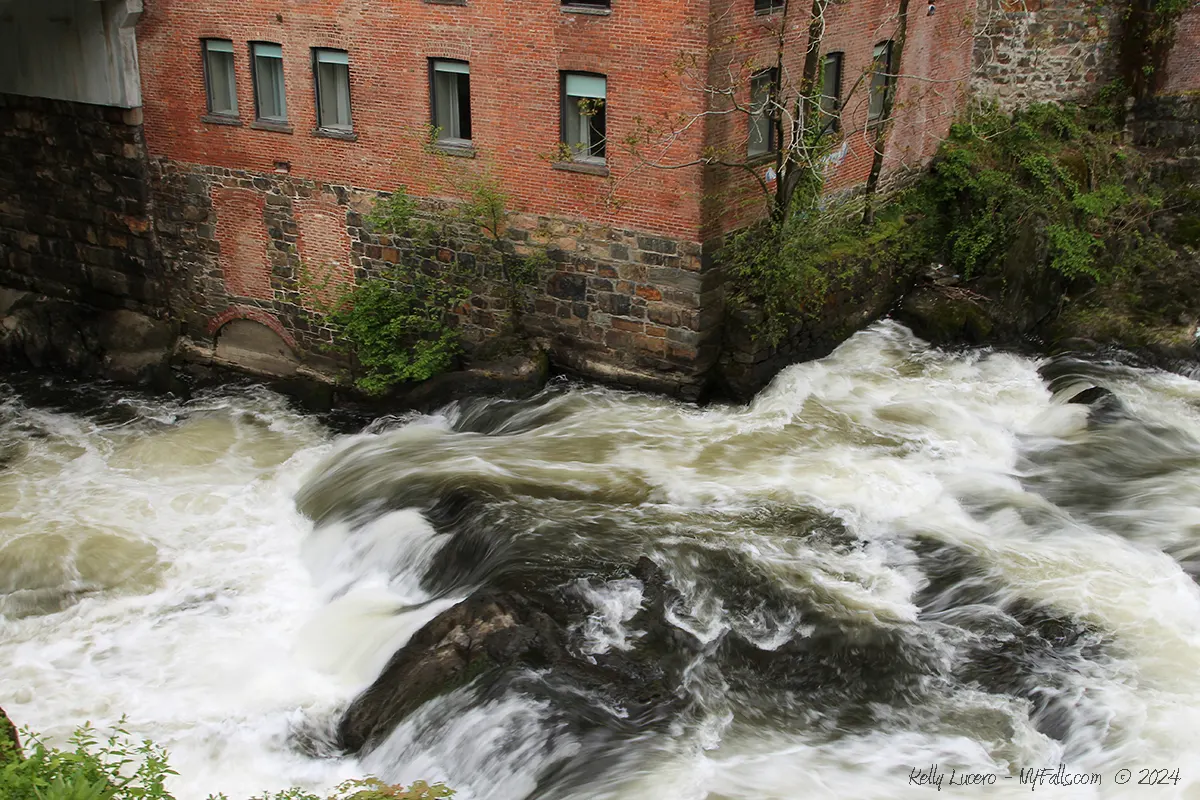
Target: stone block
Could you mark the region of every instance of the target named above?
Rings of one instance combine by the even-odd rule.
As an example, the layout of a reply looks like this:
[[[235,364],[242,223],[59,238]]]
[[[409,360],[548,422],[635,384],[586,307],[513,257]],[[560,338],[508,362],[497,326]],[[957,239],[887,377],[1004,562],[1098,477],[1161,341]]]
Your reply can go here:
[[[553,275],[548,282],[546,291],[549,295],[560,298],[581,301],[585,299],[587,288],[587,277],[583,275],[563,272],[558,272]]]
[[[597,296],[599,308],[604,312],[618,316],[624,316],[628,315],[631,307],[630,299],[628,296],[614,293],[602,293]]]
[[[638,248],[643,251],[672,255],[677,252],[677,246],[676,241],[664,238],[647,236],[637,236],[637,242]]]

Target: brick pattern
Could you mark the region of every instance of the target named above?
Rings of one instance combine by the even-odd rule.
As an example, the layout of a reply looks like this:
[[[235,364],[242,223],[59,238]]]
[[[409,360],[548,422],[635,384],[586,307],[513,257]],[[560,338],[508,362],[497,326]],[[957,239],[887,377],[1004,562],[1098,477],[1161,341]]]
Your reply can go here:
[[[1200,7],[1194,6],[1179,19],[1173,48],[1167,61],[1164,80],[1160,92],[1164,94],[1177,94],[1200,91]]]
[[[108,308],[126,308],[154,315],[165,314],[167,280],[156,252],[151,224],[145,150],[138,113],[77,103],[0,94],[0,284]]]
[[[345,291],[354,285],[354,274],[350,261],[351,243],[346,224],[346,208],[338,204],[335,197],[323,196],[309,200],[298,200],[295,205],[298,230],[298,251],[305,272],[299,286],[301,301],[306,308],[317,310],[331,307]]]
[[[232,297],[269,300],[273,294],[266,258],[266,233],[263,221],[264,202],[261,196],[252,190],[224,187],[213,190],[213,207],[216,218],[216,242],[220,252],[219,263],[226,293]]]
[[[529,213],[572,217],[692,240],[699,225],[700,175],[691,170],[668,173],[637,170],[618,143],[635,128],[635,116],[697,112],[701,106],[670,77],[679,56],[704,54],[708,0],[663,3],[650,0],[621,0],[608,15],[564,13],[557,2],[526,3],[474,0],[466,5],[364,0],[296,3],[279,0],[158,0],[147,6],[138,28],[147,134],[151,155],[246,172],[271,173],[277,162],[288,162],[293,173],[313,181],[390,190],[403,183],[417,196],[446,196],[460,177],[486,166],[512,194],[514,207]],[[610,179],[551,168],[560,135],[559,70],[583,70],[607,74]],[[421,148],[430,122],[428,60],[439,57],[469,59],[475,158],[434,159]],[[311,47],[333,47],[349,51],[354,141],[324,138],[315,133]],[[249,50],[251,41],[279,42],[283,48],[290,133],[255,129]],[[205,93],[200,41],[204,37],[228,38],[234,43],[240,124],[224,125],[204,121]],[[680,157],[699,153],[703,143],[700,132],[676,149]]]
[[[969,21],[975,0],[944,0],[930,17],[926,4],[914,3],[910,9],[903,57],[884,164],[883,179],[927,163],[965,101],[972,68],[973,37]],[[875,45],[896,37],[898,20],[891,0],[852,0],[829,7],[821,53],[842,52],[842,82],[841,139],[826,160],[826,191],[842,191],[862,184],[868,177],[874,156],[876,130],[869,122],[868,93]],[[736,1],[713,27],[713,85],[721,85],[729,71],[726,65],[750,65],[733,71],[744,102],[748,102],[749,72],[774,63],[780,27],[785,27],[784,82],[798,87],[807,45],[807,10],[793,11],[785,26],[782,14],[750,15],[736,13]],[[710,168],[705,182],[708,199],[703,237],[706,241],[761,217],[766,207],[760,182],[741,168]],[[712,143],[735,160],[745,159],[749,120],[743,112],[720,117],[709,128]],[[775,162],[768,157],[755,167],[763,178]]]
[[[215,340],[224,326],[233,320],[245,320],[257,323],[271,329],[289,347],[295,352],[297,343],[295,339],[283,326],[279,319],[274,315],[257,308],[241,305],[234,305],[219,314],[209,322],[207,332]]]

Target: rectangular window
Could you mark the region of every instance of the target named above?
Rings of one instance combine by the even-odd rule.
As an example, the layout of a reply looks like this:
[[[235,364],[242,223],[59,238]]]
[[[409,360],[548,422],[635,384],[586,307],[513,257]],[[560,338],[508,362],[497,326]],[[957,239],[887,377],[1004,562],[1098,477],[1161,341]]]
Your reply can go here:
[[[286,107],[282,52],[282,45],[269,43],[252,43],[252,67],[257,117],[262,120],[276,122],[286,122]]]
[[[469,64],[462,61],[431,59],[432,121],[437,131],[437,140],[450,144],[469,144],[472,137],[470,101],[470,83]]]
[[[580,6],[590,8],[610,8],[611,4],[610,0],[562,0],[561,5],[566,6]]]
[[[754,0],[754,9],[756,13],[770,13],[784,8],[784,0]]]
[[[772,68],[755,73],[751,78],[750,117],[748,155],[753,156],[774,152],[777,148],[774,118],[770,105],[776,82],[776,70]]]
[[[606,154],[606,76],[581,73],[562,73],[562,141],[571,151],[574,160],[591,163],[604,164]]]
[[[212,39],[204,39],[203,44],[208,113],[216,115],[237,116],[238,112],[234,67],[233,44],[230,40]]]
[[[892,55],[893,42],[888,41],[879,44],[874,47],[871,79],[869,94],[869,104],[868,121],[879,120],[883,116],[885,96],[889,88],[896,80],[893,74]]]
[[[820,103],[821,115],[821,133],[836,132],[839,126],[838,114],[840,110],[842,79],[843,53],[839,52],[826,54],[822,67],[821,99]]]
[[[318,128],[346,131],[351,131],[349,57],[345,51],[328,49],[314,49],[314,56]]]

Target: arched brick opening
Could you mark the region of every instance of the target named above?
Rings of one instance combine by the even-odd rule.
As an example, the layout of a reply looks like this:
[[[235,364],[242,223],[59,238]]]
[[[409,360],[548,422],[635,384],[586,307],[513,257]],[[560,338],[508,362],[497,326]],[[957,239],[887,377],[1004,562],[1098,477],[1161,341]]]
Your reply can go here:
[[[244,307],[232,307],[210,321],[209,332],[213,335],[214,356],[219,360],[258,374],[274,376],[287,376],[293,374],[300,365],[296,341],[283,327],[275,316],[259,309]]]

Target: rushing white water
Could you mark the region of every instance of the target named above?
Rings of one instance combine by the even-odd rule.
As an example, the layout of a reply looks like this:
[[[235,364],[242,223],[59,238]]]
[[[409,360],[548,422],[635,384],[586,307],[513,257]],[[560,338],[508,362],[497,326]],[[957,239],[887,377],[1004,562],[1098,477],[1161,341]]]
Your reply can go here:
[[[187,403],[127,400],[128,415],[70,413],[14,397],[3,410],[0,485],[0,703],[14,719],[59,739],[84,720],[106,727],[127,713],[129,728],[170,748],[180,800],[222,791],[232,798],[293,784],[319,789],[367,771],[395,781],[444,780],[468,800],[545,797],[705,800],[920,797],[936,789],[909,783],[913,768],[997,775],[997,785],[941,790],[961,797],[1025,797],[1019,771],[1063,764],[1073,773],[1100,773],[1100,786],[1037,786],[1039,797],[1200,797],[1200,591],[1192,577],[1200,557],[1200,383],[1167,373],[1079,364],[1080,379],[1048,388],[1036,361],[1004,353],[932,351],[899,326],[884,323],[854,337],[828,359],[789,368],[749,406],[699,409],[639,395],[587,388],[553,391],[531,404],[475,403],[431,415],[379,421],[358,435],[337,438],[266,391],[228,391]],[[529,675],[527,686],[480,694],[467,686],[425,703],[361,758],[337,757],[332,743],[339,714],[419,628],[487,580],[489,559],[562,564],[630,563],[643,554],[661,565],[681,599],[665,616],[705,648],[685,673],[693,709],[667,726],[601,739],[536,686],[554,674]],[[583,658],[635,648],[645,632],[631,628],[646,588],[633,578],[600,579],[584,568],[566,582],[595,611],[576,625]],[[487,492],[491,550],[455,562],[479,567],[430,584],[455,539],[416,510],[457,487]],[[1067,400],[1091,384],[1109,389],[1121,407],[1109,415]],[[1142,768],[1180,768],[1177,783],[1137,787]],[[846,681],[804,682],[828,666],[848,669]],[[602,696],[578,698],[619,719]],[[765,674],[745,669],[777,656]]]

